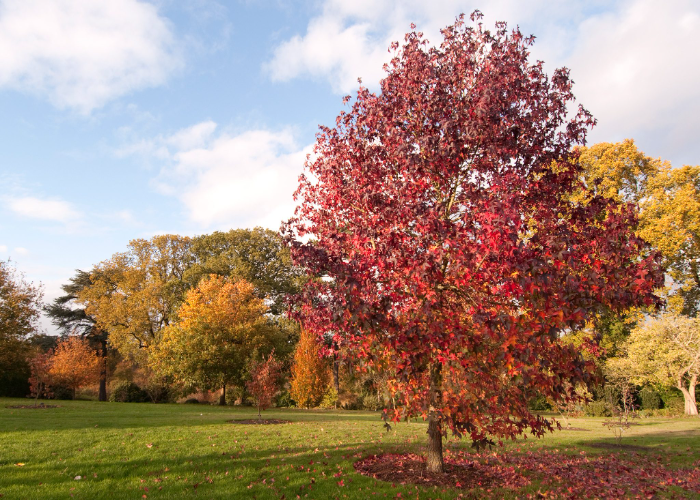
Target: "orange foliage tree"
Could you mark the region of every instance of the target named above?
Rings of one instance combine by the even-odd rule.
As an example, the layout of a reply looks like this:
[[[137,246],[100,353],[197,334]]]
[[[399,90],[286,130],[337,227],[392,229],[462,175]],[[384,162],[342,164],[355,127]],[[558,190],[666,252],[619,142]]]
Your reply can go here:
[[[328,365],[325,359],[321,357],[321,347],[314,333],[302,328],[299,341],[295,351],[292,369],[291,394],[298,406],[309,408],[316,406],[320,403],[328,386],[330,377]]]
[[[57,344],[51,364],[50,373],[55,385],[63,385],[71,389],[73,398],[77,389],[97,380],[99,373],[100,360],[96,353],[87,340],[77,336],[71,336],[63,339]]]
[[[246,384],[247,390],[251,393],[258,408],[258,418],[261,418],[261,410],[271,407],[273,399],[279,391],[279,386],[282,364],[275,356],[273,350],[267,358],[260,361],[255,362],[251,365],[250,372],[251,379]]]

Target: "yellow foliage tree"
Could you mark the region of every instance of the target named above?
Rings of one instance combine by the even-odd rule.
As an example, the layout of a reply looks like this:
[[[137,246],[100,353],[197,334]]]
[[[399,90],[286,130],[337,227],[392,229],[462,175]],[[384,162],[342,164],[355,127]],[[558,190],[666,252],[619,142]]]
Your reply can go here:
[[[576,196],[583,202],[592,195],[600,195],[639,205],[639,234],[661,252],[669,275],[675,283],[670,290],[670,303],[679,305],[676,309],[686,315],[697,316],[700,308],[700,166],[688,166],[673,168],[669,162],[648,157],[636,147],[633,140],[628,139],[620,143],[600,143],[587,148],[581,148],[579,161],[584,167],[583,182],[589,191],[581,191]]]
[[[627,374],[637,384],[654,384],[664,386],[674,386],[682,392],[685,400],[685,413],[689,415],[698,415],[697,405],[695,397],[695,388],[700,372],[700,319],[666,314],[659,318],[650,320],[633,330],[624,346],[625,356],[609,360],[611,370]]]
[[[149,347],[158,338],[160,330],[169,324],[173,319],[187,287],[183,275],[191,259],[189,255],[190,238],[176,235],[161,235],[148,240],[139,239],[130,241],[127,252],[114,254],[111,258],[94,267],[90,275],[91,284],[78,292],[78,302],[84,304],[86,313],[94,318],[98,328],[109,332],[109,341],[121,354],[143,362]]]
[[[74,399],[76,390],[91,383],[96,383],[99,375],[100,359],[87,340],[77,336],[70,336],[59,341],[54,351],[54,355],[51,361],[50,374],[54,385],[63,385],[71,389]]]
[[[327,360],[321,357],[319,342],[314,333],[302,328],[299,341],[295,351],[292,369],[291,394],[298,406],[309,408],[317,406],[321,401],[329,384],[330,372]]]
[[[579,162],[583,167],[583,181],[588,191],[587,193],[579,192],[577,196],[581,199],[594,195],[599,195],[614,199],[620,202],[638,203],[646,196],[648,183],[659,171],[666,164],[660,160],[649,157],[639,150],[632,139],[627,139],[620,143],[599,143],[592,146],[579,148]]]
[[[700,310],[700,166],[686,166],[674,169],[666,163],[659,171],[655,177],[651,179],[647,188],[647,195],[641,204],[641,222],[640,235],[655,246],[662,253],[669,274],[676,285],[672,295],[677,296],[682,313],[692,316],[697,316]]]
[[[247,374],[247,367],[251,359],[258,354],[271,352],[278,342],[279,332],[264,315],[267,309],[264,301],[256,296],[255,286],[244,280],[234,281],[215,275],[211,275],[201,281],[197,287],[188,291],[184,302],[178,311],[179,321],[163,329],[159,340],[152,345],[150,360],[151,366],[157,371],[189,387],[207,390],[223,388],[222,402],[225,402],[225,386],[236,385],[241,386]]]

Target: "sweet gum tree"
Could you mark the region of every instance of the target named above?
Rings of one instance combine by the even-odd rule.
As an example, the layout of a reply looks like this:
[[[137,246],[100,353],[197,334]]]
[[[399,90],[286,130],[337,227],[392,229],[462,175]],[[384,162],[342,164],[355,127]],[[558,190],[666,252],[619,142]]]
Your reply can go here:
[[[35,404],[38,399],[44,397],[51,397],[53,394],[51,388],[53,382],[51,372],[52,362],[54,354],[52,348],[46,352],[37,351],[28,361],[31,372],[29,380],[30,386],[30,395],[35,398]]]
[[[275,397],[279,392],[282,363],[274,356],[274,349],[268,356],[262,360],[253,362],[249,370],[250,374],[250,380],[245,383],[247,389],[253,397],[258,410],[258,418],[261,419],[261,410],[265,410],[271,406]]]
[[[560,342],[560,337],[600,312],[656,303],[653,288],[663,285],[659,259],[635,233],[636,208],[598,195],[582,204],[571,199],[581,173],[572,147],[583,143],[594,118],[582,107],[573,108],[572,82],[566,69],[557,69],[548,79],[541,62],[530,63],[527,54],[533,40],[499,22],[493,32],[483,29],[478,11],[468,27],[462,17],[443,31],[444,43],[434,49],[416,32],[409,33],[389,65],[378,96],[361,87],[349,111],[339,113],[335,128],[322,127],[296,194],[301,204],[283,229],[297,262],[324,279],[308,282],[297,313],[304,326],[321,336],[333,332],[339,345],[349,344],[368,365],[389,362],[395,375],[391,385],[397,407],[384,414],[394,422],[417,414],[428,420],[427,470],[443,471],[442,438],[447,431],[469,436],[477,445],[530,432],[538,436],[552,428],[552,422],[527,410],[527,401],[537,393],[561,404],[583,398],[570,389],[591,379],[594,368],[573,345]]]

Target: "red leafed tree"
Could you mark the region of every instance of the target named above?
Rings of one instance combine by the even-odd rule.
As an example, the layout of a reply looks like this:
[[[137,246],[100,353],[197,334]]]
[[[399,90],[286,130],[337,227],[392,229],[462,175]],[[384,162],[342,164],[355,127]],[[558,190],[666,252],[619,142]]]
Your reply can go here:
[[[246,384],[247,389],[253,397],[258,410],[258,418],[261,418],[261,410],[265,410],[271,406],[274,398],[279,391],[282,363],[274,356],[274,349],[267,358],[253,363],[250,369],[250,374],[251,378]]]
[[[432,49],[418,32],[409,33],[389,65],[378,96],[361,86],[349,111],[339,113],[335,128],[322,127],[296,194],[301,204],[283,229],[296,261],[324,279],[309,282],[297,313],[305,326],[321,336],[334,331],[337,341],[371,365],[390,363],[396,407],[384,414],[394,421],[419,414],[428,420],[427,469],[443,471],[442,436],[449,430],[481,444],[530,432],[539,437],[552,428],[552,422],[528,411],[526,402],[537,393],[562,403],[581,398],[571,388],[593,378],[593,365],[559,338],[599,312],[659,303],[652,290],[664,283],[658,257],[634,232],[637,208],[597,196],[584,205],[571,200],[581,174],[573,146],[583,143],[594,118],[582,107],[573,108],[572,82],[566,69],[555,70],[549,79],[540,63],[527,60],[533,40],[499,22],[494,31],[483,29],[478,11],[468,26],[461,16],[454,25],[443,30],[444,42]]]
[[[40,352],[35,353],[29,360],[30,371],[31,370],[29,379],[31,395],[37,400],[44,397],[47,398],[52,396],[51,386],[52,380],[51,370],[53,355],[53,349],[44,353]]]
[[[73,399],[77,389],[84,386],[97,381],[99,375],[100,359],[95,351],[90,345],[87,339],[77,336],[69,336],[61,340],[57,345],[51,363],[50,373],[55,383],[71,388]]]

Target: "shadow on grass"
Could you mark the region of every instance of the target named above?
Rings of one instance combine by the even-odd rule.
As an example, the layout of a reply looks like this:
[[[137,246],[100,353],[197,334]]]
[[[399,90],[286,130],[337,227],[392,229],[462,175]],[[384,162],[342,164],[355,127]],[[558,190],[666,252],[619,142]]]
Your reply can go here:
[[[61,407],[40,412],[23,409],[6,408],[18,404],[23,400],[0,399],[0,432],[27,431],[50,429],[55,430],[65,430],[98,427],[108,429],[122,429],[138,427],[162,427],[175,426],[182,427],[220,425],[228,420],[257,418],[257,410],[251,407],[169,404],[133,403],[105,403],[74,401],[62,401]],[[381,413],[331,410],[306,410],[286,409],[267,409],[263,414],[263,418],[288,420],[294,423],[331,423],[339,421],[365,423],[380,422]]]
[[[240,457],[234,449],[175,457],[159,455],[151,457],[122,458],[114,456],[109,461],[70,457],[66,461],[58,463],[55,459],[18,467],[13,464],[0,464],[0,493],[10,498],[35,498],[26,492],[37,493],[36,498],[57,499],[75,495],[75,498],[115,498],[138,497],[147,493],[149,498],[166,498],[179,497],[187,492],[202,495],[206,498],[279,498],[284,494],[288,499],[314,491],[314,498],[331,498],[331,493],[338,490],[338,473],[345,467],[342,477],[356,486],[376,485],[376,481],[356,474],[350,469],[353,462],[369,452],[379,451],[376,446],[362,449],[366,444],[354,442],[335,447],[324,446],[313,451],[306,446],[296,446],[276,453],[272,459],[270,449],[246,452]],[[386,491],[398,491],[386,483],[383,487]]]

